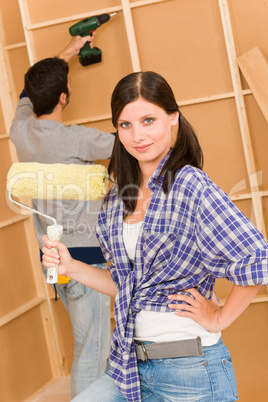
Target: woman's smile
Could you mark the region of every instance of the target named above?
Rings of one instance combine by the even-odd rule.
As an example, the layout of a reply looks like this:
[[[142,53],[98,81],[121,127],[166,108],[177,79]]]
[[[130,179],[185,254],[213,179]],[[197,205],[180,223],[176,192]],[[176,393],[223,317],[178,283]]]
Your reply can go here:
[[[151,148],[152,144],[147,144],[149,145],[143,145],[135,147],[135,148],[137,151],[142,153],[145,152]]]

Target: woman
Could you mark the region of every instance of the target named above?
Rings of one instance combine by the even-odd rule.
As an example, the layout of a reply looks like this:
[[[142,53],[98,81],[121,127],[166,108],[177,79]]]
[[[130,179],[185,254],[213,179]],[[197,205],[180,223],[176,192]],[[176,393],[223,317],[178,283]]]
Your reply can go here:
[[[165,79],[153,72],[141,72],[128,75],[120,81],[114,89],[111,102],[113,123],[118,132],[109,168],[116,182],[105,198],[96,228],[96,233],[106,260],[112,263],[106,272],[72,259],[64,245],[58,242],[50,242],[44,237],[45,245],[43,263],[48,268],[58,262],[60,274],[69,276],[101,292],[116,297],[114,310],[116,325],[113,333],[110,357],[110,371],[73,400],[80,401],[231,401],[237,400],[236,382],[229,352],[220,339],[220,331],[230,325],[245,309],[263,284],[268,282],[268,245],[263,237],[244,215],[234,206],[224,192],[216,186],[202,170],[202,151],[192,128],[179,110],[172,91]],[[228,278],[234,285],[224,307],[220,308],[213,290],[215,278]],[[178,132],[175,144],[171,147],[172,130],[178,123]],[[59,256],[52,251],[51,247],[59,248]]]

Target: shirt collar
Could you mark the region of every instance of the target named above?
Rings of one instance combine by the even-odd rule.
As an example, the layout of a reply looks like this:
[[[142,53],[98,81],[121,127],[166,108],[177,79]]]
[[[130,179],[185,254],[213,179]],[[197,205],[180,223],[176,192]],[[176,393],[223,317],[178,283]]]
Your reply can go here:
[[[163,158],[159,164],[157,168],[151,177],[148,182],[148,187],[150,188],[154,187],[157,182],[161,185],[163,181],[163,174],[159,177],[161,170],[168,159],[169,159],[172,149],[169,150],[169,151]]]

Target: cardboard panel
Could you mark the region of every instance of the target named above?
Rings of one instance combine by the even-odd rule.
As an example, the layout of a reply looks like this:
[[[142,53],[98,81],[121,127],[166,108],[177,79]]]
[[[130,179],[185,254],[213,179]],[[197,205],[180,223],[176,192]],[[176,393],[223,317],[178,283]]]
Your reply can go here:
[[[1,104],[1,101],[0,103],[0,134],[6,134],[6,129],[4,119],[3,112]]]
[[[60,341],[60,345],[59,345],[62,350],[62,357],[63,355],[62,365],[65,375],[71,374],[71,372],[73,357],[74,342],[73,338],[72,327],[69,316],[62,302],[58,299],[57,303],[53,297],[51,301],[55,319],[56,328]]]
[[[74,1],[70,0],[62,2],[60,1],[56,2],[53,0],[48,0],[45,2],[41,0],[38,1],[34,0],[27,0],[27,4],[28,4],[31,23],[34,24],[45,21],[57,19],[88,12],[93,13],[91,12],[95,10],[100,11],[103,9],[117,6],[121,4],[120,0],[78,0]]]
[[[267,20],[268,12],[268,3],[265,1],[257,0],[253,1],[249,0],[233,0],[228,2],[233,26],[235,29],[235,38],[237,55],[239,56],[257,46],[263,51],[267,58],[268,52],[268,42],[267,44],[268,28]]]
[[[91,127],[89,126],[99,129],[101,131],[115,133],[116,131],[116,130],[113,125],[111,121],[112,120],[104,120],[102,121],[95,122],[88,124],[86,124],[87,127]]]
[[[237,380],[239,400],[245,402],[254,402],[252,401],[265,402],[267,399],[267,379],[268,371],[267,367],[268,353],[267,337],[268,329],[268,303],[251,304],[247,309],[230,327],[223,331],[222,338],[229,349],[232,357],[235,372]]]
[[[264,221],[267,228],[268,226],[268,196],[264,197],[263,196],[262,203],[263,207],[263,211]]]
[[[5,35],[4,45],[11,45],[25,41],[24,33],[21,18],[18,0],[0,0],[0,7],[2,16],[3,28]]]
[[[166,77],[174,90],[178,102],[188,99],[201,98],[233,91],[224,40],[218,3],[213,0],[171,0],[132,9],[133,18],[142,70],[154,70]],[[86,68],[81,66],[77,57],[70,61],[70,74],[72,81],[72,93],[70,105],[64,112],[64,121],[69,121],[110,114],[110,97],[115,84],[125,75],[132,72],[132,68],[123,13],[119,12],[117,16],[97,30],[94,44],[102,49],[103,62]],[[186,106],[180,109],[195,128],[205,154],[205,170],[213,180],[231,196],[250,191],[235,103],[232,98],[224,100]],[[0,399],[9,402],[24,400],[53,378],[48,359],[47,347],[44,337],[39,308],[36,308],[0,328],[0,342],[2,354]],[[240,400],[244,402],[267,401],[266,385],[268,352],[267,347],[268,320],[267,315],[267,303],[259,303],[250,306],[235,323],[223,332],[223,337],[231,351],[237,376]],[[32,267],[27,246],[27,239],[23,223],[18,223],[0,229],[0,270],[5,282],[1,289],[0,315],[7,314],[28,301],[34,300],[37,295],[32,270],[41,266]],[[246,52],[257,45],[268,56],[267,36],[267,1],[234,0],[229,2],[238,55]],[[99,14],[102,7],[113,7],[121,4],[120,0],[97,0],[57,1],[25,0],[30,8],[31,23],[46,22],[96,10]],[[246,104],[257,167],[263,172],[263,187],[268,191],[267,164],[267,125],[252,95],[246,97]],[[54,56],[70,42],[69,28],[75,21],[33,30],[33,37],[37,59]],[[68,316],[61,303],[52,301],[53,309],[56,316],[56,329],[62,339],[60,347],[64,372],[70,373],[73,349],[72,331]],[[9,44],[24,41],[22,25],[18,17],[18,0],[0,1],[0,8],[4,18],[5,41]],[[17,96],[21,91],[28,62],[25,48],[9,50],[11,65]],[[3,195],[7,168],[11,162],[5,140],[1,140],[0,157],[1,163],[0,190]],[[217,281],[216,288],[219,298],[227,298],[232,285],[226,280]],[[234,203],[251,219],[251,199]],[[89,124],[105,131],[114,131],[110,119]],[[4,199],[2,194],[0,212],[2,221],[16,214],[1,204]],[[268,196],[263,201],[265,221],[268,226]],[[266,288],[262,287],[259,294],[266,294]]]
[[[233,284],[229,281],[226,279],[218,279],[217,278],[215,287],[214,289],[219,299],[222,300],[227,299],[231,291]],[[258,296],[262,296],[260,295],[266,296],[267,294],[267,290],[266,286],[262,286],[259,292],[258,291]]]
[[[52,375],[49,361],[47,347],[42,323],[40,315],[39,307],[31,310],[4,326],[0,328],[1,361],[0,370],[1,385],[0,390],[0,400],[7,402],[16,402],[24,400],[36,391],[50,380]]]
[[[245,200],[235,201],[234,203],[242,212],[246,217],[252,221],[253,221],[252,201],[251,199],[250,199]]]
[[[7,314],[27,302],[33,299],[37,296],[33,277],[31,263],[23,223],[21,222],[0,229],[0,242],[1,246],[0,263],[0,269],[2,281],[5,285],[1,287],[0,317]],[[39,265],[35,269],[41,269]]]
[[[13,77],[14,85],[16,93],[16,97],[17,101],[19,100],[19,96],[21,92],[24,87],[24,75],[28,69],[30,65],[29,64],[27,49],[26,47],[21,47],[23,48],[20,48],[9,50],[8,55],[9,55],[12,77]]]
[[[216,184],[218,184],[226,193],[231,194],[236,193],[238,188],[240,193],[249,191],[247,180],[247,174],[241,138],[240,136],[237,115],[233,98],[227,100],[198,104],[181,108],[182,112],[195,129],[204,153],[204,170]]]
[[[197,0],[181,0],[177,1],[171,1],[133,9],[133,16],[142,70],[153,70],[163,75],[169,82],[176,93],[177,101],[202,97],[232,91],[232,87],[220,17],[218,3],[212,0],[205,0],[201,2]]]
[[[15,216],[15,212],[11,205],[7,202],[8,198],[7,199],[8,195],[6,189],[6,180],[8,171],[12,163],[10,154],[9,153],[9,143],[8,145],[9,139],[7,138],[3,138],[5,139],[0,139],[0,154],[1,164],[0,187],[0,200],[1,204],[0,213],[0,221],[3,221],[11,218]]]

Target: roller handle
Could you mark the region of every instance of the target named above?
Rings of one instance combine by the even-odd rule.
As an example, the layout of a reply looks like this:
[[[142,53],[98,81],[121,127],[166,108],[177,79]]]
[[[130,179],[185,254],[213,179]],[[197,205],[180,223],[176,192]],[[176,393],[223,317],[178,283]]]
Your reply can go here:
[[[52,225],[47,227],[47,234],[50,241],[60,240],[63,232],[63,227],[60,225]],[[58,265],[57,263],[54,267],[50,268],[47,269],[47,278],[46,282],[50,284],[54,284],[58,282]],[[55,248],[51,248],[54,252],[58,253],[58,250]]]

